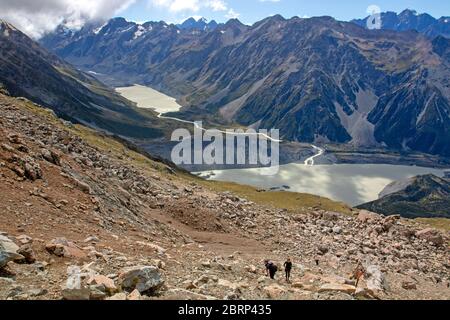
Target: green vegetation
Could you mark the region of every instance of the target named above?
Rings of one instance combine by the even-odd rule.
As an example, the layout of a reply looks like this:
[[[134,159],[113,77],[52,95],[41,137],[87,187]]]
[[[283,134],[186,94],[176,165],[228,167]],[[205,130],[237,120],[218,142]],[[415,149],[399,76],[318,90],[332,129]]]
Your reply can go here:
[[[415,221],[426,226],[450,232],[450,219],[446,218],[420,218],[413,220]]]
[[[280,209],[285,209],[301,213],[306,211],[309,208],[319,209],[347,214],[352,214],[352,209],[343,203],[333,201],[329,199],[313,195],[300,193],[288,192],[282,192],[262,191],[253,187],[229,182],[207,181],[199,179],[199,183],[213,190],[220,192],[228,191],[261,205],[265,205]]]

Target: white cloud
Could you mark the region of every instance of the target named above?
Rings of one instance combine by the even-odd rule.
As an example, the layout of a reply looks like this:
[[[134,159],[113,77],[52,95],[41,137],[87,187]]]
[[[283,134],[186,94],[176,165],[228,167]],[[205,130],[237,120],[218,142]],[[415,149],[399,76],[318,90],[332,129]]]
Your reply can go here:
[[[231,8],[225,16],[226,18],[231,19],[238,19],[240,17],[240,13],[236,12],[232,9]]]
[[[210,0],[209,3],[209,7],[214,11],[226,11],[227,9],[227,5],[224,1],[220,0]]]
[[[3,19],[11,23],[21,30],[34,38],[38,38],[47,32],[53,31],[59,24],[65,22],[68,27],[75,28],[79,28],[88,21],[105,20],[119,13],[137,0],[38,0],[0,0],[0,19]]]
[[[227,5],[225,1],[221,0],[149,0],[150,5],[156,7],[168,9],[170,12],[175,13],[186,11],[194,12],[198,12],[202,8],[206,8],[210,9],[214,11],[227,11]]]
[[[151,0],[151,3],[155,6],[169,9],[169,11],[174,12],[187,11],[191,11],[196,12],[200,9],[200,5],[198,0]]]

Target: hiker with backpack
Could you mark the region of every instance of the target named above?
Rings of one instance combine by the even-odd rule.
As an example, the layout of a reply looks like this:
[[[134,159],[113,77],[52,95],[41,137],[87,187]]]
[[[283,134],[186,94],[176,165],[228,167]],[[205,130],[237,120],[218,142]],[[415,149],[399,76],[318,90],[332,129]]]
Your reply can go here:
[[[269,276],[270,276],[270,278],[274,280],[275,278],[276,272],[278,271],[278,267],[271,261],[269,260],[265,260],[266,275]]]
[[[286,280],[289,284],[290,280],[291,272],[293,264],[290,258],[288,258],[284,264],[285,272],[286,276]]]

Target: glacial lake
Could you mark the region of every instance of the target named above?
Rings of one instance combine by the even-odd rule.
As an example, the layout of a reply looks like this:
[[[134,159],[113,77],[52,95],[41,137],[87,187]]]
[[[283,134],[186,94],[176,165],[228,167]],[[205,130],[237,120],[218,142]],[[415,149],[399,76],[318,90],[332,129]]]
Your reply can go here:
[[[139,108],[149,109],[153,109],[158,112],[161,113],[175,112],[180,110],[181,106],[177,103],[175,98],[170,97],[149,87],[140,85],[133,85],[135,86],[115,88],[117,92],[127,99],[136,103]]]
[[[372,164],[344,164],[307,166],[303,163],[293,163],[281,166],[278,174],[271,176],[263,175],[264,168],[250,169],[237,169],[206,171],[195,174],[212,180],[234,182],[268,190],[272,189],[311,194],[322,196],[354,206],[376,200],[380,192],[389,184],[394,181],[404,180],[418,175],[429,174],[434,174],[441,177],[445,176],[445,170],[411,166]],[[126,98],[136,103],[139,108],[150,108],[160,113],[174,112],[182,108],[175,99],[149,87],[139,85],[135,85],[130,87],[116,88],[116,91]]]
[[[207,171],[196,174],[211,180],[233,182],[241,184],[250,185],[268,190],[281,190],[318,195],[354,206],[376,200],[383,189],[393,181],[405,180],[418,175],[433,174],[441,177],[445,176],[445,170],[411,166],[375,164],[344,164],[308,166],[301,163],[293,163],[281,166],[278,174],[271,176],[262,175],[264,168],[248,169],[236,169]]]

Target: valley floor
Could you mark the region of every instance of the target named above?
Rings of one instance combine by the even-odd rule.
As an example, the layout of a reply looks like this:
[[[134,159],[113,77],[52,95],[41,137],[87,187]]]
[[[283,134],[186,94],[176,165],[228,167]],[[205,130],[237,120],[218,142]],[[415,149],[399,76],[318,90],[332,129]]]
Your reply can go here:
[[[269,199],[271,194],[225,184],[206,182],[165,164],[153,161],[94,131],[60,121],[49,112],[23,100],[0,96],[0,242],[4,246],[8,239],[19,246],[24,259],[9,262],[0,272],[0,299],[24,300],[43,299],[164,299],[287,299],[300,300],[345,299],[450,299],[450,259],[448,231],[429,229],[424,224],[395,217],[387,218],[335,204],[336,212],[325,208],[331,201],[315,197],[315,203],[303,201],[303,195],[292,193],[282,206]],[[161,285],[136,291],[123,280],[130,276],[129,267],[144,274],[144,266],[153,267],[154,273],[145,275]],[[68,266],[79,266],[82,272],[82,290],[66,288]],[[270,280],[264,275],[263,259],[271,259],[280,265],[277,280]],[[292,283],[285,283],[281,266],[287,257],[292,257],[294,264]],[[360,260],[366,270],[364,278],[356,289],[350,276]],[[291,208],[283,207],[288,203],[296,203]]]

